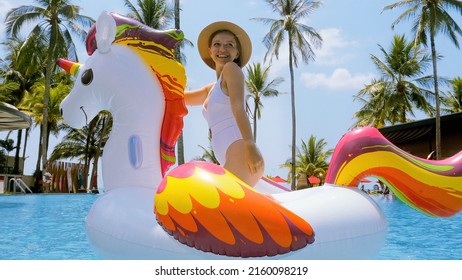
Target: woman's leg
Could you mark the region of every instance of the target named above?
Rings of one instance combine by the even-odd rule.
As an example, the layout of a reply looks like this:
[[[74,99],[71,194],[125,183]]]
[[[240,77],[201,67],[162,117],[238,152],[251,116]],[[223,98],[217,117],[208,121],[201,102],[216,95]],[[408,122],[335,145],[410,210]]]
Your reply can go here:
[[[245,155],[244,151],[245,149],[244,144],[245,144],[243,140],[237,140],[228,147],[226,154],[226,161],[224,167],[226,169],[238,177],[252,187],[254,187],[256,183],[260,180],[263,175],[264,171],[264,167],[257,172],[253,174],[251,174],[248,166],[245,160]]]

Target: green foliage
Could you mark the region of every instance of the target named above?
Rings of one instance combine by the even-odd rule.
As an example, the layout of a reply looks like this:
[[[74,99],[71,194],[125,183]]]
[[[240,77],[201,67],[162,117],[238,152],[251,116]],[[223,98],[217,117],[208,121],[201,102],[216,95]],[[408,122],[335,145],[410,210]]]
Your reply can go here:
[[[297,175],[297,177],[302,176],[315,176],[321,179],[326,175],[329,163],[328,161],[333,152],[333,149],[326,149],[327,143],[322,137],[319,141],[314,135],[311,135],[307,143],[302,139],[301,147],[296,148],[297,152],[295,165],[295,169],[293,169],[292,161],[293,160],[289,159],[280,167],[284,167],[289,169],[288,179],[289,183],[293,181],[292,171],[294,170]]]
[[[10,139],[6,139],[4,140],[0,140],[0,148],[2,148],[2,150],[7,152],[7,154],[14,150],[16,148],[14,144],[14,140]]]
[[[174,18],[174,11],[172,6],[168,4],[166,0],[136,0],[136,5],[131,2],[135,1],[124,0],[124,4],[129,10],[128,16],[153,28],[161,30],[167,28]]]
[[[456,77],[456,78],[450,81],[450,82],[452,89],[451,91],[443,95],[442,100],[442,104],[447,107],[441,109],[441,110],[447,113],[457,113],[462,112],[462,78],[460,77]]]
[[[433,76],[425,75],[425,70],[431,65],[431,57],[423,52],[420,48],[415,48],[413,42],[407,42],[404,36],[395,35],[391,46],[388,51],[379,45],[383,58],[381,59],[375,55],[371,55],[371,59],[382,77],[378,79],[374,79],[354,96],[355,100],[360,102],[364,105],[359,111],[354,114],[357,120],[354,126],[363,126],[370,125],[376,127],[382,127],[388,124],[404,123],[412,120],[407,116],[414,117],[414,109],[418,109],[424,112],[429,116],[433,116],[435,108],[428,101],[435,100],[434,93],[429,89],[433,84]]]
[[[261,63],[253,64],[246,67],[247,73],[247,78],[245,82],[247,88],[250,93],[246,96],[247,100],[252,99],[254,105],[252,109],[250,115],[253,120],[253,131],[254,139],[256,142],[257,132],[257,119],[261,119],[261,110],[263,107],[262,97],[277,97],[280,93],[276,88],[283,82],[283,78],[277,78],[268,82],[268,77],[270,69],[270,66],[263,68],[262,67]]]
[[[209,147],[207,148],[204,147],[199,145],[199,146],[204,152],[202,156],[198,157],[197,157],[193,160],[205,161],[213,163],[218,165],[220,164],[216,158],[213,150],[211,146],[211,137],[208,138],[209,142]]]

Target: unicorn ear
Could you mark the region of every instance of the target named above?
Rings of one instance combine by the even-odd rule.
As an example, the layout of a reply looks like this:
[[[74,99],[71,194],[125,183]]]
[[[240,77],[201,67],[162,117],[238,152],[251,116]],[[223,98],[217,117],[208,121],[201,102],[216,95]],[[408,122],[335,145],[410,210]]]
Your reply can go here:
[[[98,18],[96,25],[96,35],[95,35],[97,43],[97,47],[100,53],[106,53],[110,51],[111,45],[115,38],[116,30],[116,23],[112,16],[106,12],[102,12]]]

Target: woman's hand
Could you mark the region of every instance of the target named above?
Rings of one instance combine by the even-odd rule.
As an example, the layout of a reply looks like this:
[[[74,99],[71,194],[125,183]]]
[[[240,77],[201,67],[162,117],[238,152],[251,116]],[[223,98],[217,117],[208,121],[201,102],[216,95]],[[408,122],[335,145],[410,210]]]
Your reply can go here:
[[[245,140],[245,157],[249,170],[251,174],[255,174],[256,173],[264,168],[264,161],[262,156],[258,148],[255,143],[255,142],[247,140],[246,142]]]

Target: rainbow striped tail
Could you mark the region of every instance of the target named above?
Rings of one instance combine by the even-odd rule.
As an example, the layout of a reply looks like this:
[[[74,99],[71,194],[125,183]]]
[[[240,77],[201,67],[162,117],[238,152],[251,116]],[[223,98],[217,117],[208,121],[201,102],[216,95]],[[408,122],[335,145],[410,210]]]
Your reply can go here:
[[[462,151],[452,157],[442,160],[428,160],[417,157],[405,152],[387,140],[377,129],[370,127],[363,127],[354,130],[344,135],[335,148],[326,178],[326,183],[343,186],[356,187],[361,179],[367,176],[372,176],[376,177],[386,184],[398,198],[410,206],[431,216],[444,217],[450,217],[462,211]]]

